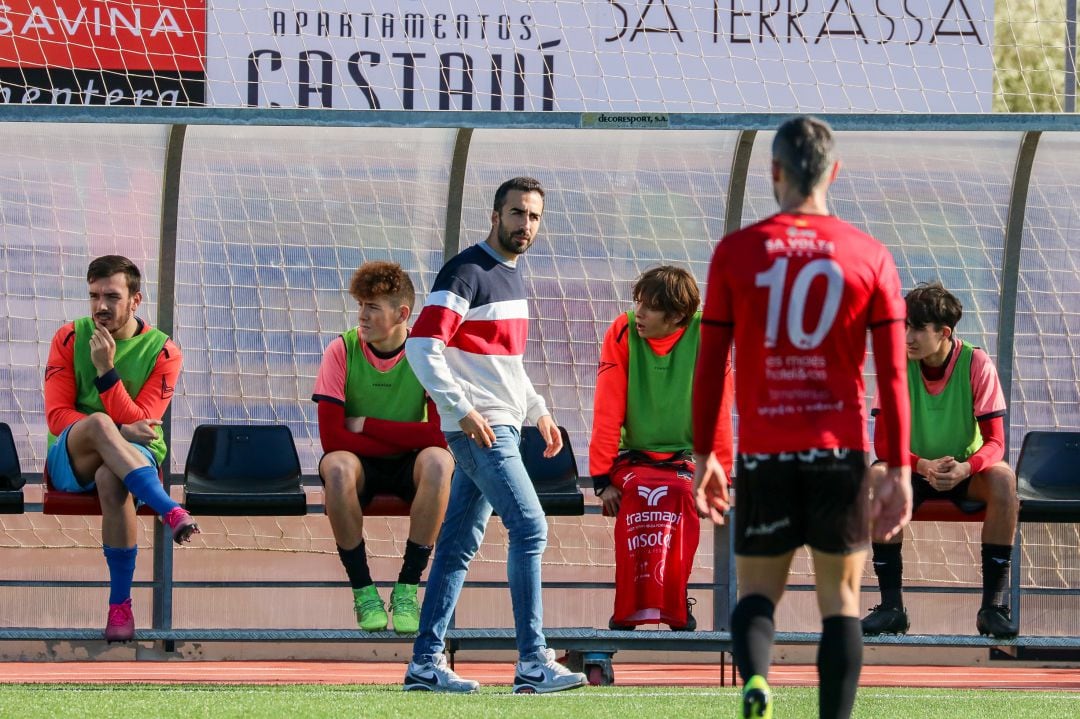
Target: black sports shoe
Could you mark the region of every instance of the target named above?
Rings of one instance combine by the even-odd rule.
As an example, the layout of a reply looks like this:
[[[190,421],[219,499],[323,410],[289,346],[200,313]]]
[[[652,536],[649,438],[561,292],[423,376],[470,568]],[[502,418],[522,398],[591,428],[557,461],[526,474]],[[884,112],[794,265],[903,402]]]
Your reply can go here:
[[[687,620],[685,624],[681,626],[670,626],[671,631],[695,631],[697,627],[696,619],[692,613],[692,608],[696,603],[696,599],[692,598],[687,598]]]
[[[871,608],[870,613],[861,620],[862,633],[866,636],[874,636],[882,634],[893,634],[902,635],[907,633],[910,625],[908,616],[904,608],[888,607],[881,604]]]
[[[978,632],[982,635],[988,635],[1000,639],[1008,639],[1015,638],[1018,634],[1018,627],[1013,621],[1008,607],[1000,605],[993,605],[979,610],[976,624]]]
[[[609,630],[616,631],[630,631],[635,630],[636,626],[631,624],[621,624],[616,622],[613,614],[608,623]]]

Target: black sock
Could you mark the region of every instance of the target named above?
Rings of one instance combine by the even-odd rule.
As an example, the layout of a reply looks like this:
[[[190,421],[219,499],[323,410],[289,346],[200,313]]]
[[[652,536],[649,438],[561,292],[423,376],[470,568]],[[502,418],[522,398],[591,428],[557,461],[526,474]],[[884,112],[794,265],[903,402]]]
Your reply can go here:
[[[347,550],[339,546],[337,548],[339,556],[348,576],[352,589],[358,589],[373,584],[367,560],[365,542],[362,540],[355,548]]]
[[[1007,605],[1005,598],[1006,588],[1011,566],[1012,546],[983,543],[981,548],[983,583],[982,601],[981,608],[985,608],[995,605]]]
[[[432,546],[419,545],[407,539],[402,566],[398,578],[398,583],[415,585],[419,584],[421,576],[428,563],[432,550]]]
[[[852,712],[862,665],[863,645],[860,619],[854,617],[832,616],[824,619],[817,660],[820,687],[819,700],[819,719],[848,719]]]
[[[738,602],[732,614],[732,634],[733,654],[741,677],[744,683],[757,674],[767,678],[771,660],[771,652],[775,630],[774,621],[774,603],[762,595],[756,594],[744,597]]]
[[[882,600],[882,606],[897,609],[903,609],[902,590],[902,543],[886,544],[872,543],[873,552],[872,565],[877,578]]]

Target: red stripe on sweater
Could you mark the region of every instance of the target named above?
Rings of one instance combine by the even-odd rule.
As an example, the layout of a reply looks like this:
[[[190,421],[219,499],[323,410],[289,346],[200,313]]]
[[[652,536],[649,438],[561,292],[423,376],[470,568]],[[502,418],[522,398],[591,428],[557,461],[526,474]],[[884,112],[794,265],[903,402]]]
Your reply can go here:
[[[514,356],[523,355],[525,351],[528,331],[528,320],[523,318],[487,320],[471,320],[463,322],[447,345],[473,354]]]
[[[462,315],[445,307],[426,305],[422,310],[411,332],[411,337],[436,339],[448,344],[458,331],[463,319]]]

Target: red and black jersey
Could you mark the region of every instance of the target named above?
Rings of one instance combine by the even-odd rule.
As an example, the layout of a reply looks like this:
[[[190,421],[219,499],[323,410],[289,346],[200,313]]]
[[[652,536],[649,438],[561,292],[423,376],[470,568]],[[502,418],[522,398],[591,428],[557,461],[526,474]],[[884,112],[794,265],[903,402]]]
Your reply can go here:
[[[834,216],[780,213],[723,238],[711,261],[703,321],[703,353],[698,367],[721,366],[733,338],[736,349],[735,393],[739,419],[739,452],[770,454],[814,448],[869,449],[862,375],[868,330],[875,328],[875,356],[889,427],[907,437],[907,398],[904,370],[903,322],[906,312],[896,268],[890,253],[880,242]],[[713,436],[708,408],[695,402],[695,439]],[[707,373],[698,372],[698,392],[703,402],[721,390]],[[707,356],[722,347],[723,357]]]

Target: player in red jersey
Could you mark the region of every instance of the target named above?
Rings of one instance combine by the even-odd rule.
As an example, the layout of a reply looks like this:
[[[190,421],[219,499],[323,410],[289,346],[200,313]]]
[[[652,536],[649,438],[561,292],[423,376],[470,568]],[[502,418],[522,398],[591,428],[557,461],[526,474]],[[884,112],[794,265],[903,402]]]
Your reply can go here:
[[[699,510],[721,524],[730,503],[726,476],[710,447],[723,394],[722,368],[733,340],[737,348],[735,391],[739,420],[735,546],[739,599],[732,615],[733,652],[744,683],[742,717],[772,717],[772,701],[767,681],[774,630],[773,611],[784,590],[794,550],[808,544],[813,555],[818,603],[824,621],[818,656],[821,718],[850,717],[862,663],[862,636],[859,619],[859,588],[871,535],[893,537],[911,518],[910,468],[903,448],[910,433],[904,345],[905,307],[893,258],[880,242],[828,213],[826,192],[838,171],[830,126],[815,118],[803,116],[782,123],[773,141],[771,174],[780,213],[723,238],[710,264],[694,399],[695,488]],[[868,329],[872,335],[884,425],[894,449],[878,485],[871,488],[866,470],[867,435],[862,371]]]

